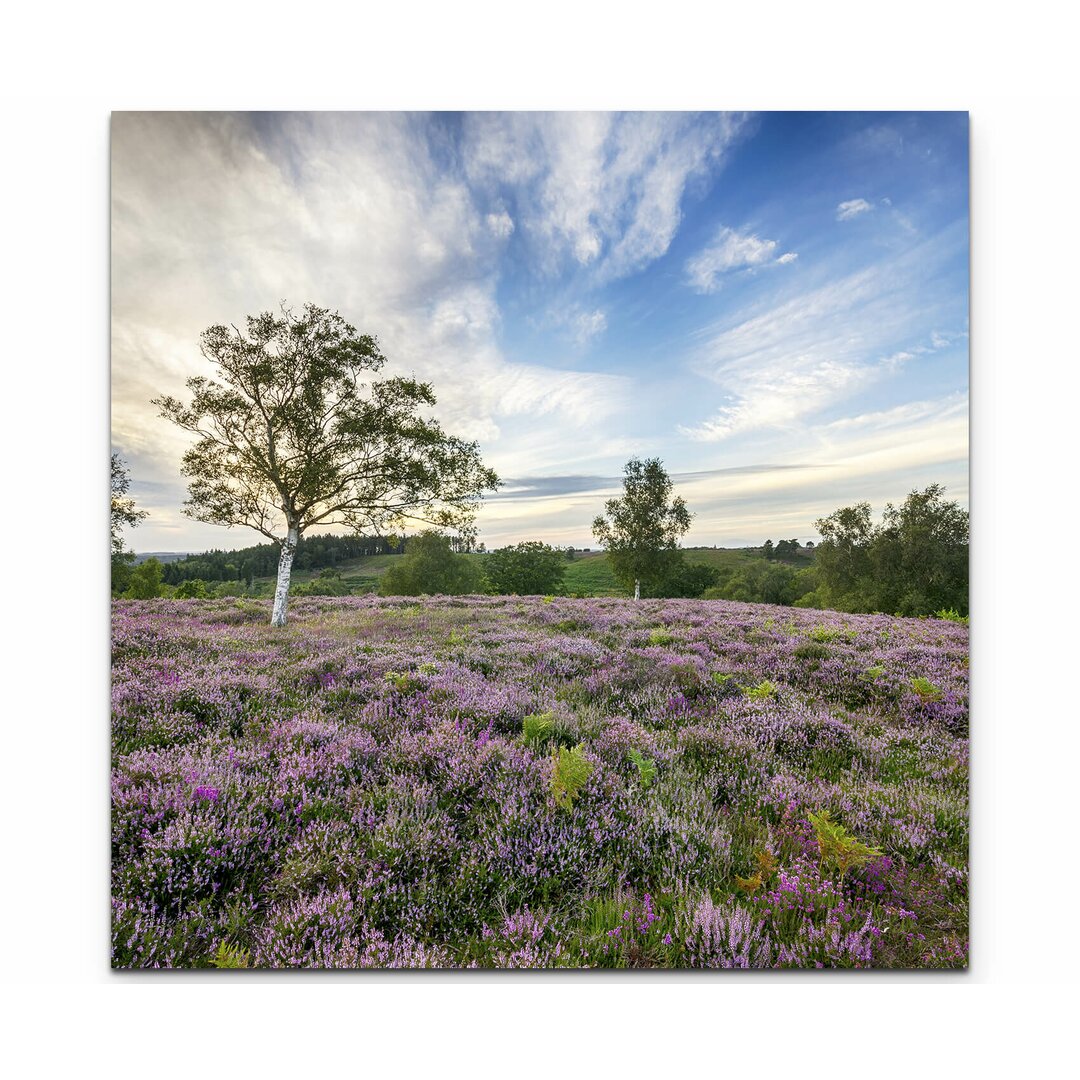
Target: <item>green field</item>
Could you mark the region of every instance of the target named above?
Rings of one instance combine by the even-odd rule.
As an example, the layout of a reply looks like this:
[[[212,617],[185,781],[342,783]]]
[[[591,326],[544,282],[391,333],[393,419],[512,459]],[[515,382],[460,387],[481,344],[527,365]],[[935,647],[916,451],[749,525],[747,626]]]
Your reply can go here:
[[[577,554],[574,559],[567,562],[563,591],[567,594],[594,597],[609,597],[626,595],[616,582],[606,552]],[[340,562],[334,567],[353,593],[376,592],[382,574],[404,556],[391,554],[366,556]],[[687,562],[705,564],[721,569],[736,570],[755,559],[751,549],[691,548],[684,549]],[[320,569],[294,570],[292,580],[295,585],[319,578]],[[270,595],[276,579],[271,576],[255,578],[255,585],[259,592]],[[810,559],[796,561],[796,565],[809,565]],[[469,557],[483,561],[486,555],[476,554]]]

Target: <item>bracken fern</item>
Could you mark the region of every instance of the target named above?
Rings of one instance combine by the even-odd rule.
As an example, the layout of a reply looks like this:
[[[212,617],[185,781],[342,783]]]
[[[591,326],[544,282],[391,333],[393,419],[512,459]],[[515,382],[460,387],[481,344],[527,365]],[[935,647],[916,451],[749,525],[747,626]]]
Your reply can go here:
[[[554,755],[554,768],[551,785],[556,805],[564,809],[569,809],[594,771],[595,765],[585,757],[583,743],[570,750],[560,746]]]

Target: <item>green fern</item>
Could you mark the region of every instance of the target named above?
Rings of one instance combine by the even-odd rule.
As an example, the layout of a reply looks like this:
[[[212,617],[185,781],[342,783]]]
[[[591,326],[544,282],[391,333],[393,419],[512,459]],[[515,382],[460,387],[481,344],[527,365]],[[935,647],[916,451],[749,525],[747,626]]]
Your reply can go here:
[[[746,693],[751,699],[758,700],[764,700],[774,698],[778,688],[770,681],[766,679],[755,686],[746,688]]]
[[[909,684],[912,691],[924,702],[930,702],[940,700],[943,694],[942,690],[927,679],[923,677],[912,678]]]
[[[221,969],[237,969],[249,967],[250,955],[249,951],[237,945],[232,945],[223,940],[219,945],[217,952],[209,961],[211,966]]]
[[[524,717],[522,722],[523,728],[522,733],[525,743],[539,746],[552,734],[555,724],[555,718],[553,712],[546,712],[541,714],[532,714]]]
[[[651,786],[656,774],[656,767],[654,759],[646,758],[635,748],[631,748],[628,753],[629,758],[637,768],[641,781],[643,787],[647,789]]]
[[[819,814],[809,813],[808,818],[815,831],[822,863],[824,865],[834,867],[839,873],[839,882],[841,886],[848,870],[860,867],[883,854],[880,850],[863,843],[853,836],[839,823],[832,821],[828,811],[824,810]]]
[[[552,791],[557,806],[564,809],[571,808],[574,800],[588,781],[594,770],[594,764],[583,756],[583,743],[570,750],[560,746],[554,755],[554,768],[551,784]]]

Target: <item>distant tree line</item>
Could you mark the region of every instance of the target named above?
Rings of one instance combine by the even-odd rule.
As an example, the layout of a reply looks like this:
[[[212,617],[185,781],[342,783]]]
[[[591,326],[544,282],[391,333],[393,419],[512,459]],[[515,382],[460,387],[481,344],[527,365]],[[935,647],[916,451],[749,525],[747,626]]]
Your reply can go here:
[[[210,582],[239,581],[250,587],[254,578],[272,576],[277,572],[279,560],[278,544],[262,543],[251,547],[230,551],[213,550],[164,565],[162,571],[164,584],[175,585],[191,580]],[[297,570],[308,571],[333,567],[345,561],[371,555],[402,554],[405,549],[405,539],[396,537],[327,535],[302,536],[298,542],[294,565]]]
[[[809,542],[805,547],[801,545],[798,539],[781,539],[774,544],[771,539],[767,539],[762,547],[758,549],[761,556],[767,560],[788,561],[805,560],[811,557],[814,549],[814,542]]]

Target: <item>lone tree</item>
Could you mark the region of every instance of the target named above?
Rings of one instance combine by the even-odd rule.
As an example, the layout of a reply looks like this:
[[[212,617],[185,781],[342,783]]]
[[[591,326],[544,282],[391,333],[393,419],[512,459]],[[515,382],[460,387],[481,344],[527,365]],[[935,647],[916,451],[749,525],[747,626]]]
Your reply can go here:
[[[677,543],[690,527],[692,516],[681,496],[671,499],[672,483],[659,458],[640,461],[633,457],[624,468],[624,493],[622,498],[605,502],[605,515],[598,516],[593,522],[592,533],[606,548],[616,578],[627,589],[633,584],[635,600],[640,598],[642,582],[648,588],[658,586],[673,575],[681,558]]]
[[[190,405],[168,396],[153,400],[163,416],[199,438],[183,457],[182,473],[189,478],[188,516],[213,524],[249,526],[280,546],[279,566],[271,624],[285,625],[292,563],[300,536],[314,526],[335,524],[378,533],[413,520],[444,528],[468,530],[484,490],[498,487],[498,477],[481,463],[477,445],[445,434],[437,422],[419,412],[437,401],[430,384],[399,377],[361,381],[385,366],[375,337],[360,334],[337,313],[307,303],[299,316],[283,304],[279,314],[266,312],[246,318],[246,331],[221,325],[209,327],[201,336],[201,352],[216,367],[220,383],[200,376],[189,379]]]
[[[137,509],[133,499],[127,497],[130,481],[126,466],[119,454],[113,453],[111,457],[110,499],[111,561],[112,587],[114,592],[122,592],[130,582],[131,565],[135,558],[134,552],[126,550],[122,531],[124,527],[136,527],[147,515],[146,511]]]

